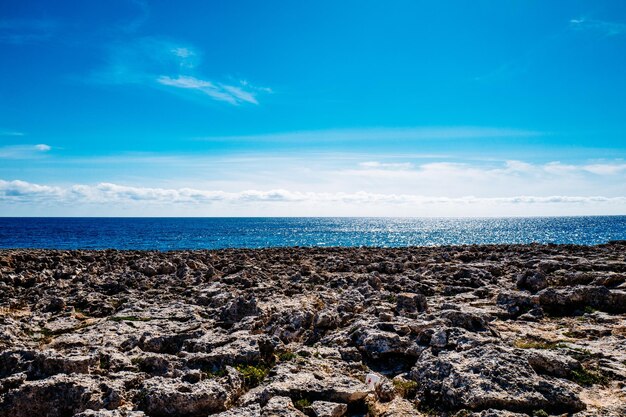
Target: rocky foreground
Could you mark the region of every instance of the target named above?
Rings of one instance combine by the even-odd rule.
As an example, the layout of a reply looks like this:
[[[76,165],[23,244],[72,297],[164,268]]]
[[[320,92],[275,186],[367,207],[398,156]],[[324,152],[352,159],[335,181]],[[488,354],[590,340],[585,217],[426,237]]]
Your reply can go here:
[[[626,416],[626,241],[597,246],[511,245],[386,249],[363,248],[235,250],[175,252],[0,250],[0,416],[20,417],[223,416],[524,416],[529,415]]]

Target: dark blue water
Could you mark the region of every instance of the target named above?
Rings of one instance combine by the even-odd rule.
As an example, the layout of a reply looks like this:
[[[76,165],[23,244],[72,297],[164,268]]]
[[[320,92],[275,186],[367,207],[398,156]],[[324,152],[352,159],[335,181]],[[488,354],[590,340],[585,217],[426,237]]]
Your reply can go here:
[[[369,218],[0,218],[0,248],[106,249],[155,249],[159,250],[294,246],[360,246],[397,247],[415,245],[443,245],[501,243],[571,243],[588,245],[626,239],[626,216],[603,216],[597,217],[499,218],[470,219],[466,218]]]

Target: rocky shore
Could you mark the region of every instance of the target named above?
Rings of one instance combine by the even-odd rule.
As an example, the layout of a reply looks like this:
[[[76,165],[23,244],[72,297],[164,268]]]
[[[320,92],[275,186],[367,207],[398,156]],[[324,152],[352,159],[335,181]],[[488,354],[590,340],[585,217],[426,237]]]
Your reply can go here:
[[[0,250],[0,417],[47,417],[294,416],[530,416],[567,415],[577,416],[626,416],[626,241],[596,246],[546,245],[508,245],[386,249],[366,248],[295,248],[173,252]]]

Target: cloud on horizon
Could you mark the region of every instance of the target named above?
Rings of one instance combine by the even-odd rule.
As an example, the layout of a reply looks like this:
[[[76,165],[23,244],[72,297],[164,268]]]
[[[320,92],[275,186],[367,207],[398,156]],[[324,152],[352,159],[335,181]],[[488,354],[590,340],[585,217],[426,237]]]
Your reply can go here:
[[[523,195],[504,197],[478,197],[474,196],[454,197],[442,197],[411,194],[385,194],[365,192],[303,192],[280,189],[270,190],[245,190],[237,192],[227,192],[219,190],[205,190],[189,188],[163,188],[137,187],[108,183],[101,183],[94,185],[76,184],[64,187],[44,185],[17,180],[10,181],[0,180],[0,203],[46,204],[75,205],[79,204],[96,205],[116,205],[128,203],[156,204],[161,205],[210,205],[216,203],[223,203],[236,206],[266,204],[295,204],[302,207],[314,207],[318,205],[335,205],[400,206],[417,207],[426,205],[445,206],[464,206],[560,205],[572,205],[581,206],[602,204],[623,209],[626,205],[626,197],[586,196],[568,196],[562,195],[540,196]]]

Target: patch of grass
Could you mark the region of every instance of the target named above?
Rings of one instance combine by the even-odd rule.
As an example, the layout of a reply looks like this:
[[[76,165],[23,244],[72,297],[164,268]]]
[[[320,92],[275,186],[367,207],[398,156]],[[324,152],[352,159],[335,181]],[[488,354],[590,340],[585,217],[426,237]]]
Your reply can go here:
[[[550,350],[565,347],[564,343],[558,342],[548,342],[536,340],[528,339],[519,339],[514,342],[514,346],[518,348],[525,349],[546,349]]]
[[[253,388],[257,386],[266,378],[269,373],[269,367],[264,364],[259,364],[257,365],[237,365],[236,368],[240,373],[243,377],[244,383],[248,388]]]
[[[399,379],[395,379],[391,381],[397,393],[401,396],[405,398],[410,398],[415,396],[417,392],[418,384],[416,381]]]
[[[202,374],[203,379],[213,379],[223,377],[227,375],[227,373],[225,369],[221,368],[211,370],[203,371]]]
[[[294,402],[294,406],[301,411],[308,407],[310,407],[312,403],[311,401],[305,398],[301,398],[303,399],[299,399]]]
[[[569,346],[566,353],[570,356],[579,361],[583,361],[588,359],[592,356],[592,352],[590,350],[583,348],[573,347]]]
[[[549,414],[545,411],[542,409],[537,410],[533,411],[532,416],[535,417],[549,417]]]
[[[149,321],[153,319],[149,318],[134,316],[113,316],[108,318],[110,320],[116,322],[120,322],[124,321],[135,322]]]
[[[609,379],[598,370],[596,369],[588,368],[583,366],[580,370],[572,371],[572,379],[577,383],[582,386],[591,386],[596,384],[605,385],[608,383]]]
[[[391,303],[395,303],[397,302],[397,298],[395,294],[390,294],[385,298],[387,302]]]
[[[585,306],[583,310],[584,313],[588,314],[592,314],[598,311],[598,310],[590,306]]]
[[[278,360],[281,362],[285,362],[290,361],[296,358],[297,357],[296,353],[290,351],[286,351],[284,352],[280,352],[277,356]]]

